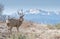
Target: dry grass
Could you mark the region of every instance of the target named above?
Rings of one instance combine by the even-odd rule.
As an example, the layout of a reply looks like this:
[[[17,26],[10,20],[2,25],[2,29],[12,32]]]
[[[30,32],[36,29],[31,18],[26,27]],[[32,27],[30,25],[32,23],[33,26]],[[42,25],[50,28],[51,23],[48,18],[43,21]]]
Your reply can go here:
[[[6,37],[6,39],[56,39],[54,38],[59,39],[60,39],[60,30],[54,28],[53,30],[53,26],[50,26],[49,24],[49,26],[41,24],[33,23],[29,22],[31,23],[27,22],[24,22],[19,29],[21,31],[19,32],[13,31],[17,29],[13,29],[12,34],[10,34],[10,37]],[[0,26],[4,26],[4,23],[0,23],[3,25],[0,25]],[[2,31],[6,29],[5,27]],[[4,34],[6,32],[5,30]],[[1,37],[2,35],[3,34],[0,35]],[[0,29],[1,29],[1,28],[0,27]]]

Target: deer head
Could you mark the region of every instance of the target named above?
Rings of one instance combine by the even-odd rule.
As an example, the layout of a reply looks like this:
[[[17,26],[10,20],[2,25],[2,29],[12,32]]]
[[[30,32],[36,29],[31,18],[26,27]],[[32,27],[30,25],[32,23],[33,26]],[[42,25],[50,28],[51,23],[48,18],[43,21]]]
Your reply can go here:
[[[23,10],[20,10],[20,13],[19,11],[17,12],[19,16],[19,20],[21,21],[25,19],[23,19],[24,15]]]

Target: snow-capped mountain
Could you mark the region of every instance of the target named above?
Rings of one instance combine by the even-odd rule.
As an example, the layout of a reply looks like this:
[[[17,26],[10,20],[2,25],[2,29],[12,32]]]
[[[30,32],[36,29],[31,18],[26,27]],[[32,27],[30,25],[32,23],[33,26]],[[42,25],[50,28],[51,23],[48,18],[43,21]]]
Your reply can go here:
[[[51,11],[47,11],[39,9],[28,9],[30,10],[26,10],[26,13],[28,14],[23,13],[25,14],[24,18],[27,20],[30,20],[35,22],[48,24],[53,24],[60,23],[60,13],[58,12]],[[11,16],[16,18],[19,17],[17,13],[13,13]]]

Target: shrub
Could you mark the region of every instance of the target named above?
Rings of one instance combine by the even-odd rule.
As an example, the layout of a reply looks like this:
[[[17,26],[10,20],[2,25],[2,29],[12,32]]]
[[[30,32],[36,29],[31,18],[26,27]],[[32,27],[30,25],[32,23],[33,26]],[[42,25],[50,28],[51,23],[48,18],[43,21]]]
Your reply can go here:
[[[18,33],[16,34],[17,33],[13,34],[10,36],[11,37],[6,39],[26,39],[26,36],[23,34]]]
[[[35,34],[33,33],[29,34],[19,33],[14,33],[16,34],[12,34],[10,38],[6,38],[9,39],[35,39]]]
[[[60,23],[58,24],[57,24],[54,26],[58,29],[60,29]]]
[[[54,29],[56,28],[52,25],[48,24],[47,27],[50,29]]]

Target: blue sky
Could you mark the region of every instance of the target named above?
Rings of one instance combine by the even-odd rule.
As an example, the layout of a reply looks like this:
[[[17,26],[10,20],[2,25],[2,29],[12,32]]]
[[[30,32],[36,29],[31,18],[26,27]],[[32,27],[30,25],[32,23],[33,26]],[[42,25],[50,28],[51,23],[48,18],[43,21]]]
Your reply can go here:
[[[60,0],[0,0],[0,4],[1,2],[5,7],[4,13],[12,13],[16,12],[17,9],[22,9],[23,7],[23,9],[36,8],[47,10],[58,11],[60,10]]]

